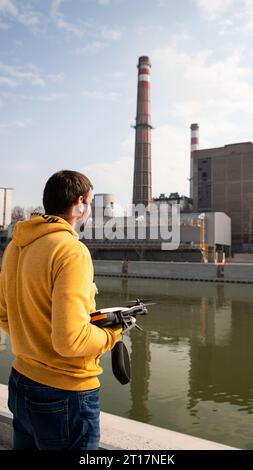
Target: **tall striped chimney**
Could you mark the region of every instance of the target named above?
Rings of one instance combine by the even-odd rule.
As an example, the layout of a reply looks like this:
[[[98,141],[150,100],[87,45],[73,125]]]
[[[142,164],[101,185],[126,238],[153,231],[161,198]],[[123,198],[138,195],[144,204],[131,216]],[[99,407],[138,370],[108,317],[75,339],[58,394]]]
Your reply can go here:
[[[150,85],[150,80],[151,64],[148,56],[139,57],[139,61],[137,66],[138,72],[137,110],[135,129],[136,130],[135,141],[135,154],[134,171],[133,194],[133,204],[143,203],[146,207],[152,200],[152,180],[151,157],[151,132],[152,128],[151,121],[151,108]]]
[[[193,123],[190,127],[191,131],[191,149],[190,168],[190,198],[194,199],[193,198],[193,152],[199,149],[199,126],[197,123]]]

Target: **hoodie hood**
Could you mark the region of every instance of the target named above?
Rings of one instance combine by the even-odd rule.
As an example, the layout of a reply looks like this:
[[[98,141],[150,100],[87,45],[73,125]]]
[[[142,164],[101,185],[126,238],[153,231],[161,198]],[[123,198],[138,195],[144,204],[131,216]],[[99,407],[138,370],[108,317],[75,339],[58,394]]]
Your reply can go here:
[[[31,243],[37,239],[46,235],[53,232],[66,231],[70,232],[74,237],[78,238],[78,235],[74,229],[66,220],[62,218],[57,216],[45,215],[33,215],[29,220],[21,221],[17,222],[14,228],[12,236],[13,241],[16,246],[23,247]]]

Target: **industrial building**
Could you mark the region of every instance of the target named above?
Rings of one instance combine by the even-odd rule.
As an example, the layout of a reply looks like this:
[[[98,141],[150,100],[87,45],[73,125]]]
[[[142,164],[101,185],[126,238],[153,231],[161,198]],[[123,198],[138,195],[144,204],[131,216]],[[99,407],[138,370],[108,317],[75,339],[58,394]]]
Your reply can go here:
[[[166,203],[170,205],[174,204],[175,203],[179,204],[181,213],[182,212],[193,212],[193,203],[192,199],[188,197],[183,195],[181,196],[176,192],[177,193],[172,193],[168,196],[167,197],[165,193],[161,193],[159,197],[155,198],[153,198],[152,202],[159,206],[162,204]]]
[[[241,143],[226,145],[224,147],[198,150],[198,144],[191,152],[191,180],[190,184],[192,195],[194,211],[199,212],[223,212],[231,218],[232,224],[232,245],[234,251],[252,251],[253,243],[253,142]],[[192,125],[194,129],[196,133],[196,125]]]
[[[13,194],[13,190],[12,188],[8,188],[0,187],[0,258],[8,239],[8,226],[9,226],[11,222],[12,200]]]
[[[11,188],[6,188],[0,187],[0,229],[6,229],[11,222],[12,198],[13,194],[13,189]]]

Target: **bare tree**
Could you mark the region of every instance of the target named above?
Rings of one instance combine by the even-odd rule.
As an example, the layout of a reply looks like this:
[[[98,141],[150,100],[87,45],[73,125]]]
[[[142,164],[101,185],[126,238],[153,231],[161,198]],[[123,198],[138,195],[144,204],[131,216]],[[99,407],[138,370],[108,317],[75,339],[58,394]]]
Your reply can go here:
[[[34,215],[36,214],[40,215],[38,214],[44,214],[45,212],[43,207],[41,206],[34,207],[30,206],[32,207],[27,208],[26,213],[28,220],[34,213]]]
[[[12,223],[17,223],[15,222],[25,220],[25,213],[24,208],[23,208],[19,206],[15,206],[12,211],[11,220]]]
[[[31,207],[27,207],[26,212],[26,218],[29,219],[30,219],[31,215],[34,214],[44,214],[45,212],[42,206],[35,206],[37,207],[29,206]]]

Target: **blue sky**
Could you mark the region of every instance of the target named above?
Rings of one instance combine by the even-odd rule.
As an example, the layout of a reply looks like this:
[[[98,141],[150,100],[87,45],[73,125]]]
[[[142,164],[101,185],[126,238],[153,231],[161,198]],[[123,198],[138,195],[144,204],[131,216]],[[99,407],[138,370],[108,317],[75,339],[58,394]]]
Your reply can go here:
[[[190,123],[198,122],[200,126],[200,148],[222,146],[229,143],[252,140],[253,94],[253,0],[0,0],[0,186],[15,187],[14,204],[27,207],[41,204],[41,194],[47,178],[55,171],[66,168],[85,172],[93,182],[95,193],[107,192],[114,193],[119,204],[131,203],[134,154],[134,130],[130,127],[134,122],[136,110],[137,63],[139,55],[149,55],[152,63],[152,119],[154,127],[152,144],[153,196],[176,191],[188,195]]]

